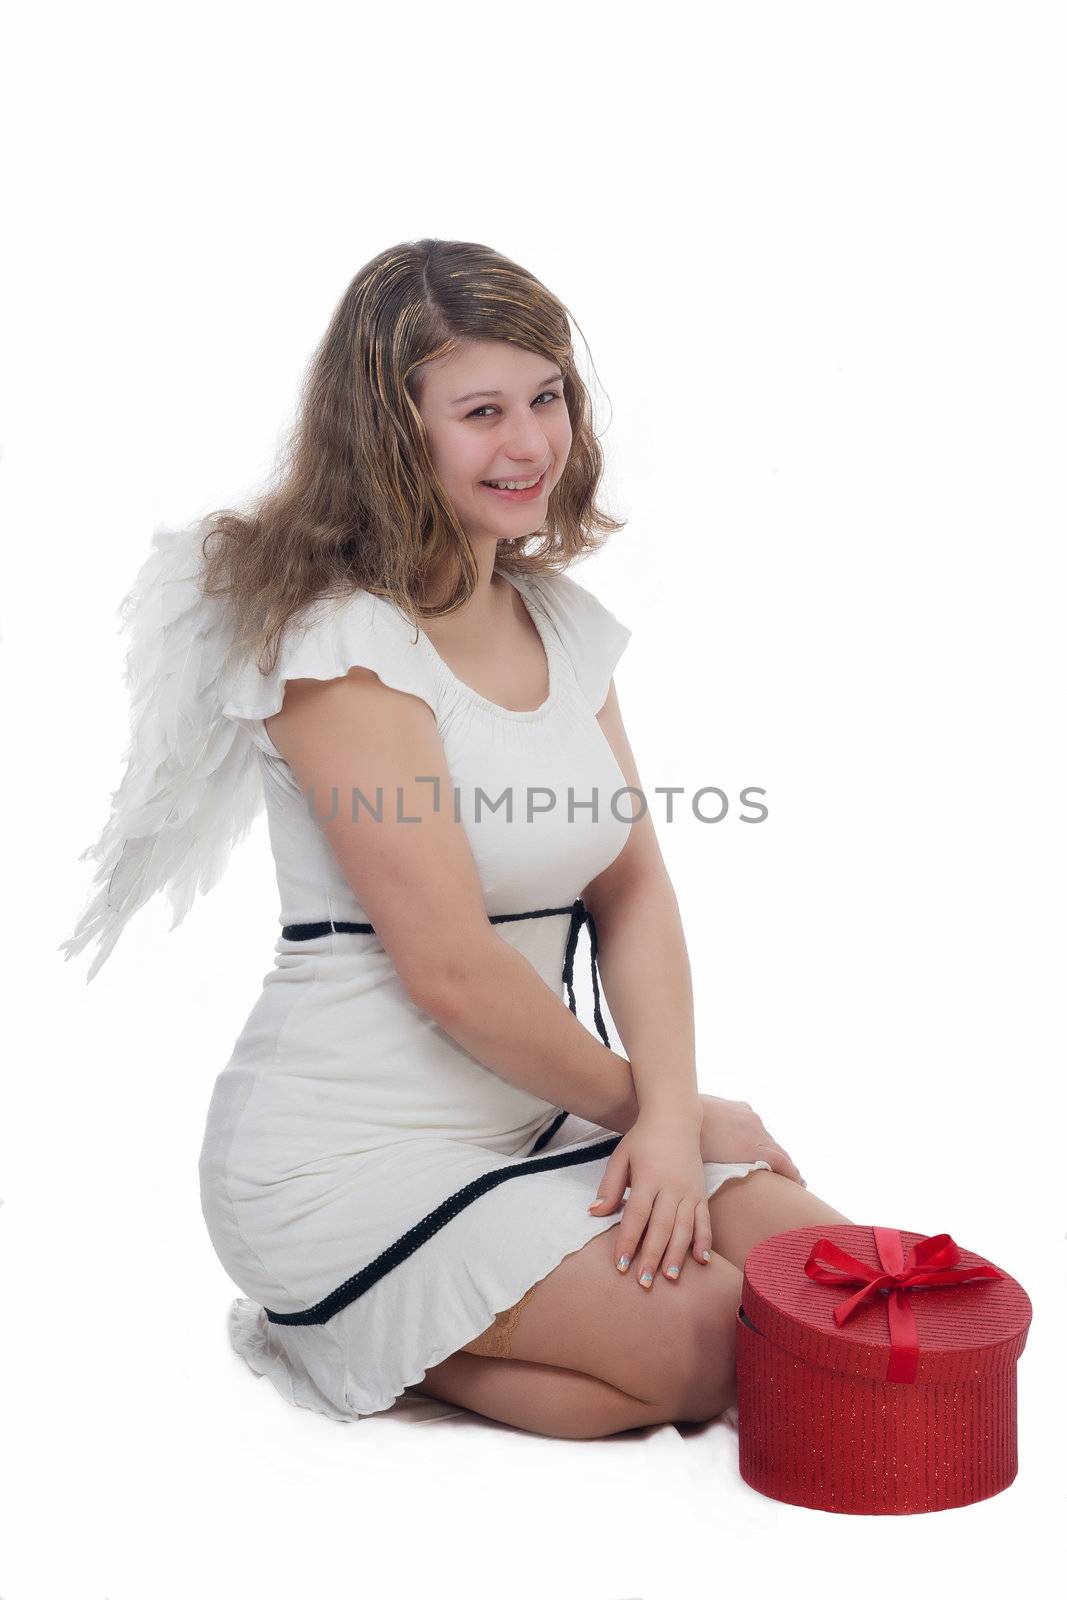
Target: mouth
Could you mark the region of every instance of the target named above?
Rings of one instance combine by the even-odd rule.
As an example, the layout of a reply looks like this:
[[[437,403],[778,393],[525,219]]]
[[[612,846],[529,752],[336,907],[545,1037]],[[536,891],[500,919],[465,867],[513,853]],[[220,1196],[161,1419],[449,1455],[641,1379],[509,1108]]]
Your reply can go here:
[[[533,484],[525,488],[517,489],[506,489],[497,487],[494,483],[483,480],[480,486],[484,487],[499,498],[506,501],[517,502],[523,502],[532,500],[540,496],[543,491],[548,471],[547,466],[545,470]],[[505,481],[517,482],[522,480],[514,479]]]

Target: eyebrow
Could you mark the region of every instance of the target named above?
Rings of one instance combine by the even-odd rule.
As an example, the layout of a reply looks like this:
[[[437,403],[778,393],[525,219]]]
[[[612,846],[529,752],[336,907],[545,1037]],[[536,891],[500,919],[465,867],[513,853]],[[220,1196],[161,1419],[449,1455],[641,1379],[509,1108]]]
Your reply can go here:
[[[475,398],[492,397],[499,397],[502,391],[498,390],[490,391],[476,391],[456,397],[450,404],[460,404]],[[562,372],[557,371],[540,380],[540,386],[563,378]]]

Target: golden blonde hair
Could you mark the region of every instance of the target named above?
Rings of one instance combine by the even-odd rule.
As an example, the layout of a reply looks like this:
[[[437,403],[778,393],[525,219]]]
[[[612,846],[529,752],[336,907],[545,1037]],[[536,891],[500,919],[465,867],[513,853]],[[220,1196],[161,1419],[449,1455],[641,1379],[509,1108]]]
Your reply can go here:
[[[365,590],[391,599],[411,621],[446,614],[464,603],[474,590],[478,571],[472,548],[434,469],[418,404],[424,362],[452,353],[463,339],[504,339],[560,365],[573,439],[563,474],[551,493],[543,529],[499,544],[495,567],[515,573],[561,571],[624,526],[595,503],[605,463],[592,423],[590,397],[574,365],[567,309],[533,274],[488,247],[473,243],[426,239],[392,246],[369,261],[351,280],[309,365],[297,417],[273,484],[245,512],[223,509],[205,519],[203,584],[207,593],[227,595],[235,613],[237,646],[257,651],[261,672],[273,671],[283,629],[306,604],[321,596]],[[439,573],[455,576],[452,591],[434,607],[425,601]]]

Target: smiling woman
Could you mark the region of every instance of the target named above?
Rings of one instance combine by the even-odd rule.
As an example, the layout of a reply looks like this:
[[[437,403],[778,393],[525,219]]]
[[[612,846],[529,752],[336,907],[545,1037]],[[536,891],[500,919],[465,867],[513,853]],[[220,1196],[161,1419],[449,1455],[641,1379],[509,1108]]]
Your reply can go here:
[[[100,847],[102,888],[67,949],[100,935],[105,956],[126,919],[155,889],[211,885],[250,816],[253,778],[266,802],[280,898],[277,954],[210,1098],[199,1164],[203,1214],[216,1254],[243,1294],[230,1308],[232,1345],[290,1401],[346,1423],[389,1408],[410,1387],[447,1384],[450,1399],[533,1431],[602,1434],[667,1416],[709,1415],[726,1403],[732,1353],[730,1265],[710,1251],[708,1197],[729,1181],[789,1159],[771,1140],[727,1162],[705,1161],[696,1105],[688,968],[672,895],[648,820],[622,813],[610,800],[637,779],[612,680],[631,631],[565,569],[622,526],[596,504],[603,462],[573,358],[566,309],[532,274],[483,246],[428,240],[382,252],[348,286],[313,362],[285,473],[249,513],[224,512],[153,552],[135,589],[136,724],[129,769]],[[691,1261],[658,1313],[632,1283],[573,1277],[578,1253],[611,1230],[644,1269]],[[530,1299],[524,1349],[553,1374],[548,1387],[508,1360],[478,1363],[479,1337]],[[614,1051],[598,1004],[597,932],[585,894],[596,903],[611,978],[605,985],[635,1058]],[[589,926],[596,1034],[577,1019],[573,983],[578,936]],[[624,1220],[589,1209],[600,1185],[619,1194],[627,1168],[632,1186]],[[562,1305],[586,1343],[561,1341],[544,1308]],[[518,809],[501,799],[517,793],[548,798]],[[575,1350],[584,1372],[561,1370]],[[460,791],[488,803],[457,806]]]
[[[493,538],[496,571],[531,575],[559,571],[599,549],[607,536],[625,526],[599,504],[604,459],[593,424],[590,397],[575,363],[567,308],[526,269],[482,245],[426,240],[384,251],[367,263],[345,291],[313,359],[279,482],[247,511],[225,510],[206,519],[205,586],[231,605],[238,635],[268,673],[276,660],[282,634],[304,608],[325,596],[344,596],[358,589],[389,599],[416,628],[433,617],[447,618],[488,587],[472,541]],[[489,487],[530,482],[530,489]]]
[[[540,354],[496,339],[466,338],[458,348],[421,366],[413,384],[434,470],[472,541],[489,537],[511,540],[544,526],[550,495],[563,476],[572,446],[572,430],[563,391],[564,377],[560,369],[547,370]],[[501,518],[497,507],[526,507],[522,514]],[[472,400],[487,402],[471,409]]]

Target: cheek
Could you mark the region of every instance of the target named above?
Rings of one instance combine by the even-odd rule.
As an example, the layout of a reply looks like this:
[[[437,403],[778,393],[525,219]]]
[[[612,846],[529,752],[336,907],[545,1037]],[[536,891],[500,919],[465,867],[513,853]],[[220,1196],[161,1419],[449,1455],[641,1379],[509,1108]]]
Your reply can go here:
[[[572,442],[572,431],[569,416],[564,409],[562,416],[554,420],[552,428],[546,430],[552,451],[560,468],[565,461]]]
[[[441,480],[453,490],[469,489],[482,475],[485,451],[477,445],[476,441],[454,437],[441,451],[439,461],[435,463]]]

